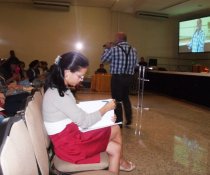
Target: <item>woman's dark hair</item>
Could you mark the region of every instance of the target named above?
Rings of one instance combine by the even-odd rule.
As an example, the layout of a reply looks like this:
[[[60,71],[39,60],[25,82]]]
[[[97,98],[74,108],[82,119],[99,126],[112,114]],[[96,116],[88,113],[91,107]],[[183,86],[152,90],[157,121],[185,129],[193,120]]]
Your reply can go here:
[[[34,60],[29,64],[29,68],[32,69],[38,65],[39,65],[39,60]]]
[[[75,72],[80,70],[82,68],[87,68],[89,64],[88,59],[80,53],[75,51],[74,51],[63,54],[56,59],[56,63],[51,66],[49,72],[49,73],[46,79],[44,87],[44,91],[47,91],[48,88],[57,88],[58,91],[60,96],[64,96],[65,91],[69,90],[68,89],[64,83],[64,71],[66,70],[70,70],[71,72]]]

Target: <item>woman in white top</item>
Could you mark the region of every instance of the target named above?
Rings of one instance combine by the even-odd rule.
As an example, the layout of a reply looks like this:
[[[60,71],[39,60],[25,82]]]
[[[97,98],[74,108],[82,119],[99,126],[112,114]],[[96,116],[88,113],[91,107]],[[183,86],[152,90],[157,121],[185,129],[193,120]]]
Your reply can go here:
[[[45,92],[43,100],[43,115],[46,128],[54,147],[55,154],[61,159],[74,163],[80,164],[81,163],[93,163],[100,162],[100,153],[106,151],[109,156],[109,171],[119,174],[119,170],[130,171],[136,168],[134,164],[124,159],[121,153],[122,145],[121,131],[118,125],[107,127],[86,132],[81,132],[78,128],[87,128],[99,121],[104,114],[109,111],[114,109],[116,105],[114,100],[107,103],[100,109],[92,113],[87,113],[77,106],[76,101],[70,90],[69,86],[75,86],[82,81],[89,65],[87,58],[77,52],[69,52],[57,57],[54,65],[50,69],[50,71],[46,80],[44,88]],[[116,116],[113,116],[113,120],[115,120]]]

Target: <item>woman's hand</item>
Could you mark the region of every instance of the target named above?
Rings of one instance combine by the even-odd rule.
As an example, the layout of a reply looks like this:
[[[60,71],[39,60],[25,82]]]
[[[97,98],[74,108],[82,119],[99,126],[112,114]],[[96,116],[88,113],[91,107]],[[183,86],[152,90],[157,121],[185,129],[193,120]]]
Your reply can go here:
[[[102,116],[107,112],[116,108],[116,102],[114,99],[110,101],[105,104],[99,111],[101,113],[101,117]]]
[[[112,110],[116,108],[116,101],[114,99],[106,103],[104,107],[108,109],[109,110],[107,111]]]
[[[111,119],[115,124],[117,118],[115,114]]]

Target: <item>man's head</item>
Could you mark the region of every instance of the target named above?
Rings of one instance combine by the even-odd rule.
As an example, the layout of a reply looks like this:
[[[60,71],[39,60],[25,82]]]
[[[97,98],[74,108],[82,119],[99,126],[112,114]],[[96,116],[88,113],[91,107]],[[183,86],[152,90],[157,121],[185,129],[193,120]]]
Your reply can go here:
[[[100,64],[100,68],[104,68],[104,64]]]
[[[144,62],[144,57],[141,57],[140,60],[142,62]]]
[[[14,50],[10,50],[10,56],[15,56],[15,51]]]
[[[115,42],[116,44],[122,42],[126,42],[127,41],[127,37],[125,33],[123,32],[117,32],[115,36]]]

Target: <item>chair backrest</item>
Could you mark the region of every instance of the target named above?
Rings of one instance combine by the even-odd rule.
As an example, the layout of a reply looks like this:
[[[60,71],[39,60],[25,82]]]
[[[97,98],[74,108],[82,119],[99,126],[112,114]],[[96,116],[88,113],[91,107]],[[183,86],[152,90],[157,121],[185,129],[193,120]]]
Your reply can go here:
[[[36,91],[33,96],[33,99],[35,102],[36,100],[39,105],[40,109],[42,108],[42,104],[43,96],[42,92],[39,90],[40,91]]]
[[[32,106],[32,111],[33,109],[36,114],[36,118],[37,117],[39,118],[39,122],[41,123],[39,123],[42,127],[43,134],[46,146],[46,148],[49,148],[50,147],[50,143],[51,143],[45,127],[44,124],[42,114],[42,105],[43,97],[43,93],[40,89],[40,91],[36,91],[33,96],[31,104]]]
[[[0,174],[7,175],[39,175],[38,170],[34,152],[30,137],[25,124],[23,120],[19,117],[15,116],[15,117],[8,118],[4,120],[0,127],[1,137],[0,142],[1,140],[0,155],[0,160],[1,170]]]
[[[42,175],[49,175],[49,160],[45,142],[45,137],[44,139],[42,120],[38,116],[40,115],[35,109],[34,101],[33,100],[29,102],[25,110],[25,119],[28,130],[32,143],[36,158],[40,171]]]

